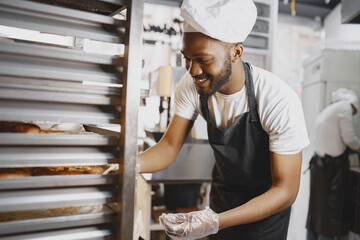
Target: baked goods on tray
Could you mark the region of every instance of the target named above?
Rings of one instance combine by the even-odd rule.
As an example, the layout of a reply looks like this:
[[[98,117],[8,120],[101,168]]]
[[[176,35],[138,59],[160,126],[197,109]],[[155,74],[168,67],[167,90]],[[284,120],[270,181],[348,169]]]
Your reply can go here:
[[[9,168],[5,169],[0,169],[0,178],[13,178],[26,177],[31,176],[31,170],[27,168]]]
[[[60,166],[58,167],[41,167],[33,168],[32,172],[32,176],[55,175],[66,175],[87,174],[102,174],[105,170],[106,168],[102,166]]]
[[[32,123],[23,122],[15,121],[0,121],[0,132],[17,133],[25,133],[46,134],[54,133],[75,134],[80,134],[80,132],[76,132],[60,130],[56,129],[47,129],[41,128],[37,125]]]
[[[10,132],[15,133],[13,132],[22,133],[41,133],[41,131],[40,127],[34,124],[30,123],[22,122],[4,121],[0,121],[0,132]]]
[[[54,217],[67,216],[77,214],[85,214],[96,213],[100,212],[103,208],[103,204],[91,204],[93,205],[76,206],[57,208],[44,209],[34,210],[22,211],[4,212],[0,213],[0,222],[6,222],[11,221],[31,219],[38,218],[45,218]]]
[[[0,168],[0,178],[16,178],[34,176],[44,176],[63,175],[67,175],[90,174],[101,174],[105,175],[110,174],[119,173],[123,172],[121,167],[119,171],[119,164],[108,164],[106,165],[101,165],[95,166],[97,165],[77,166],[66,166],[44,167],[35,167],[13,168]]]
[[[0,178],[12,178],[33,176],[56,175],[65,175],[88,174],[100,174],[119,173],[122,171],[123,167],[119,169],[119,164],[108,164],[98,166],[93,165],[83,166],[57,166],[35,167],[13,168],[0,168]],[[58,124],[53,125],[50,129],[42,128],[35,124],[31,123],[16,121],[0,121],[0,133],[25,133],[48,134],[94,134],[85,131],[85,130],[81,124],[74,124],[70,123]]]

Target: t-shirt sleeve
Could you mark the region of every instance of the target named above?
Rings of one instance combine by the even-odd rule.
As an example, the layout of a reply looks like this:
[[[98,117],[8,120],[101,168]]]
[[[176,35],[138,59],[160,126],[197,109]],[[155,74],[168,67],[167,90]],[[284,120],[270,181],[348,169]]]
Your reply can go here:
[[[268,96],[263,101],[267,102],[267,104],[263,103],[264,109],[262,116],[262,125],[264,129],[269,135],[269,147],[270,151],[280,154],[296,154],[309,145],[309,143],[303,111],[300,100],[294,91],[288,87],[283,87],[271,92],[267,92]]]
[[[187,72],[182,78],[178,84],[175,91],[174,104],[175,108],[173,113],[183,118],[191,120],[195,120],[196,119],[198,115],[198,111],[196,106],[198,101],[198,99],[196,99],[197,94],[196,89],[193,85],[191,78],[189,81],[189,77]]]

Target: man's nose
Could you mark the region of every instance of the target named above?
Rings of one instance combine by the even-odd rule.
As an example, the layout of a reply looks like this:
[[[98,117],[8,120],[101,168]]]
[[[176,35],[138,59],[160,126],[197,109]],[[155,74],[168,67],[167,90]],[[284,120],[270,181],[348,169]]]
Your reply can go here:
[[[200,66],[200,65],[195,62],[190,62],[189,68],[188,70],[191,76],[194,76],[201,75],[203,72]]]

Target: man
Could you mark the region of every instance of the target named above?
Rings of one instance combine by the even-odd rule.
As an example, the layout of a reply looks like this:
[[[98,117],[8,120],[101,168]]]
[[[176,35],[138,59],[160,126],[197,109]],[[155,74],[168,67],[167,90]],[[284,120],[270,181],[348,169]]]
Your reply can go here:
[[[300,102],[295,93],[282,81],[271,73],[241,61],[243,50],[242,43],[250,32],[256,20],[256,8],[252,0],[184,0],[181,10],[181,15],[184,19],[184,30],[182,51],[188,72],[178,84],[175,95],[175,114],[165,134],[159,143],[138,156],[138,162],[142,172],[154,172],[168,167],[176,158],[198,114],[202,115],[207,122],[209,142],[213,148],[216,161],[212,175],[213,180],[210,196],[210,208],[186,214],[162,214],[160,220],[168,235],[176,239],[195,239],[207,236],[211,239],[277,240],[286,239],[291,205],[295,200],[299,186],[302,157],[301,150],[309,144]]]
[[[360,153],[360,139],[355,135],[353,117],[357,112],[359,105],[358,99],[355,92],[344,88],[340,88],[332,93],[332,103],[323,110],[317,117],[316,125],[315,154],[311,160],[310,165],[311,184],[307,227],[308,231],[307,236],[307,240],[333,240],[339,237],[347,235],[349,230],[349,193],[348,189],[349,165],[348,157],[349,153],[348,148]]]

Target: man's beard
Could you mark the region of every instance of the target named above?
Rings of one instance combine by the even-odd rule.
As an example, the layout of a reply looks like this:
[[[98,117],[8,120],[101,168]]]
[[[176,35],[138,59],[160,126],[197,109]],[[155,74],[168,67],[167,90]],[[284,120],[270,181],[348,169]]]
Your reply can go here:
[[[228,56],[225,61],[223,67],[220,74],[216,77],[215,77],[212,75],[206,75],[206,78],[210,80],[210,92],[199,93],[200,95],[208,97],[212,95],[216,92],[224,85],[229,81],[229,78],[232,72],[231,67],[231,65],[230,56]]]

